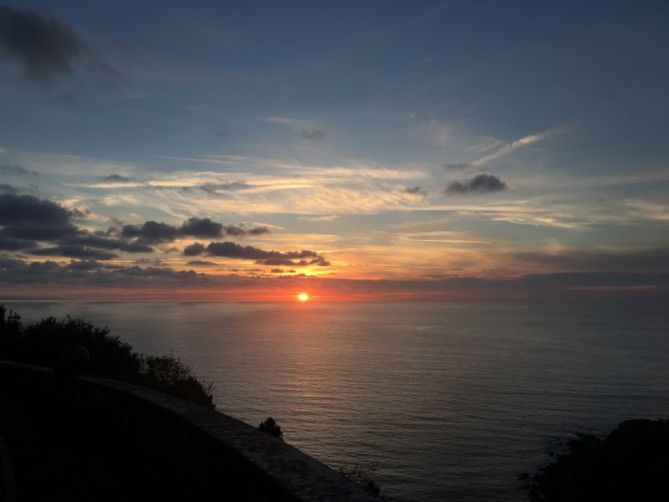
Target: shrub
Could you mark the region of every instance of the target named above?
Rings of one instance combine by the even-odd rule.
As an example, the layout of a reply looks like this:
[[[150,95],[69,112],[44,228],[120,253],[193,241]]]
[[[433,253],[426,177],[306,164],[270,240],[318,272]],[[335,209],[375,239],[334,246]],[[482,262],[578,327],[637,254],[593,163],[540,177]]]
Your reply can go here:
[[[0,305],[0,358],[12,358],[17,352],[23,327],[21,322],[21,318],[14,311],[6,309],[4,305]]]
[[[140,356],[141,369],[138,379],[138,383],[147,387],[152,388],[179,398],[207,406],[213,409],[212,383],[203,384],[196,378],[191,369],[178,358],[171,356]]]
[[[542,469],[531,478],[528,488],[530,500],[537,502],[569,501],[573,502],[624,501],[669,501],[669,467],[669,421],[629,420],[622,423],[604,439],[583,435],[567,443],[567,451],[556,456],[555,461]]]
[[[352,466],[338,469],[345,477],[354,482],[359,486],[368,492],[374,495],[380,495],[381,490],[380,486],[373,478],[375,470],[373,467],[356,464]]]
[[[259,424],[258,429],[272,436],[277,438],[282,439],[283,433],[282,429],[274,419],[270,416],[263,421]]]
[[[200,382],[190,368],[173,355],[165,356],[148,356],[135,353],[130,345],[111,335],[108,328],[99,328],[86,321],[69,317],[63,320],[50,317],[24,327],[18,314],[0,305],[0,357],[21,362],[51,367],[55,366],[64,348],[71,343],[77,341],[86,347],[90,355],[90,374],[125,381],[148,387],[210,408],[214,408],[211,384],[204,384]]]

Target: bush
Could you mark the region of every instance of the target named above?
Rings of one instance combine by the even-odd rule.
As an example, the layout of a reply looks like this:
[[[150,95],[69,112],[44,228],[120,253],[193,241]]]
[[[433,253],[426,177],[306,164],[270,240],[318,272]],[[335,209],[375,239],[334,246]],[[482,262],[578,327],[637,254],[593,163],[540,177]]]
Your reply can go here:
[[[263,421],[259,424],[258,429],[270,435],[279,439],[282,439],[283,433],[282,429],[274,419],[270,416]]]
[[[16,313],[11,310],[7,310],[4,305],[0,305],[0,358],[9,358],[17,352],[23,327],[21,322],[21,318]]]
[[[528,486],[530,500],[537,502],[568,501],[572,502],[625,501],[669,501],[669,421],[630,420],[622,423],[604,439],[582,435],[568,443],[566,453],[557,455],[556,460],[533,476]]]
[[[108,328],[100,328],[80,319],[74,319],[68,316],[64,321],[50,317],[24,327],[18,314],[0,305],[0,359],[7,359],[54,368],[64,348],[75,341],[85,346],[90,355],[90,374],[129,382],[148,387],[210,408],[214,408],[211,384],[204,384],[198,380],[190,368],[179,359],[172,356],[148,356],[135,353],[130,345],[111,335]]]
[[[203,384],[196,378],[191,369],[178,358],[171,356],[141,356],[141,369],[137,383],[144,386],[158,390],[176,397],[213,408],[212,383]]]
[[[374,468],[367,466],[367,467],[356,464],[351,467],[340,468],[340,471],[345,477],[354,482],[359,486],[368,492],[374,495],[380,495],[381,490],[380,486],[373,478],[375,470]]]

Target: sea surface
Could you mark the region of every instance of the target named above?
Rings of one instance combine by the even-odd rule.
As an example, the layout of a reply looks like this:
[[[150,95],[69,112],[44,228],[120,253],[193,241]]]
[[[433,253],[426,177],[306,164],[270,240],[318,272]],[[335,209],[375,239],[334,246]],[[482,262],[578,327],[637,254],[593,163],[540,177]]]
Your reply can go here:
[[[669,309],[640,305],[594,305],[567,306],[445,303],[311,304],[205,303],[10,303],[27,321],[68,314],[105,325],[140,352],[156,354],[174,353],[214,386],[217,409],[255,425],[270,414],[281,424],[287,441],[336,468],[358,464],[372,469],[388,500],[442,502],[527,500],[517,476],[545,465],[564,440],[576,433],[605,434],[625,418],[669,418]]]

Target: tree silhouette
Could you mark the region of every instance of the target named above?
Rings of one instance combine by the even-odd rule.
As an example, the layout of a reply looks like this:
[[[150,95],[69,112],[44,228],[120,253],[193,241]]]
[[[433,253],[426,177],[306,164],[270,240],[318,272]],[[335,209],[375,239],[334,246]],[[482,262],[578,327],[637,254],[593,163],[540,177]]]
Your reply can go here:
[[[283,431],[276,421],[270,416],[263,421],[259,424],[258,429],[270,435],[279,439],[282,439],[283,435]]]
[[[86,321],[69,317],[63,320],[50,317],[24,327],[18,314],[0,305],[0,358],[50,367],[56,366],[64,349],[75,341],[81,343],[88,351],[90,355],[89,372],[94,375],[130,382],[160,391],[210,408],[214,408],[211,384],[202,383],[189,367],[178,358],[172,355],[164,356],[148,356],[134,352],[131,346],[110,333],[108,328],[99,328]]]

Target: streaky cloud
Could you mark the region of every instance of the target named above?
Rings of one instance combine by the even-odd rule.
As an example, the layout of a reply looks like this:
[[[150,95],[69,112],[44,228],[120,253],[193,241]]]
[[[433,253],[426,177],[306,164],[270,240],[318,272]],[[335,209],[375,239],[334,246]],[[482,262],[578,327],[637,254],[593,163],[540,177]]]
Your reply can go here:
[[[475,167],[482,167],[498,159],[511,154],[516,151],[557,135],[565,131],[567,126],[563,125],[540,133],[527,135],[512,142],[499,147],[490,153],[471,162],[470,164]]]

